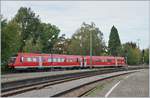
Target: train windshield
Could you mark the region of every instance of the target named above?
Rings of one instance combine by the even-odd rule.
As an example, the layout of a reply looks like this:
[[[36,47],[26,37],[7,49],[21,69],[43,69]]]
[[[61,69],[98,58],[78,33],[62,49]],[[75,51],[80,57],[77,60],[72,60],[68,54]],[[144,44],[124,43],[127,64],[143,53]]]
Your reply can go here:
[[[9,63],[15,63],[16,57],[11,57],[9,61]]]

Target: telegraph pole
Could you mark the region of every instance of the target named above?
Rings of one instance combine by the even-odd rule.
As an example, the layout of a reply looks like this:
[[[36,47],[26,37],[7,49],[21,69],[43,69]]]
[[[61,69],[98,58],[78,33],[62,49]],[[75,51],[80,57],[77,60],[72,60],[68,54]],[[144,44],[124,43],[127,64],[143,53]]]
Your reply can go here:
[[[140,39],[137,39],[138,48],[140,48],[139,43],[140,45]]]
[[[90,66],[92,69],[92,32],[90,32]]]
[[[91,28],[90,33],[90,68],[92,68],[92,50],[93,52],[92,47],[92,36],[93,28]]]

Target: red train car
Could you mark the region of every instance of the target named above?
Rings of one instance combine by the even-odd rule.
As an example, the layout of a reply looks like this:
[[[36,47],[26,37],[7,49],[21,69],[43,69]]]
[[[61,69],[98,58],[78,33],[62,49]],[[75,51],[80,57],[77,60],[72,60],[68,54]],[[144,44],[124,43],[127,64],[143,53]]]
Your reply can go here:
[[[101,67],[114,66],[126,66],[124,57],[120,57],[106,56],[92,56],[92,66],[95,67]],[[86,63],[87,65],[85,66],[90,66],[91,65],[90,62],[90,58],[91,60],[90,56],[86,56]]]
[[[9,64],[9,67],[14,68],[39,68],[56,67],[89,67],[91,66],[90,61],[90,56],[71,55],[67,55],[53,54],[45,54],[29,53],[17,53],[19,54],[15,57],[12,57]],[[114,66],[126,66],[124,57],[120,57],[106,56],[92,56],[92,67],[97,67]]]

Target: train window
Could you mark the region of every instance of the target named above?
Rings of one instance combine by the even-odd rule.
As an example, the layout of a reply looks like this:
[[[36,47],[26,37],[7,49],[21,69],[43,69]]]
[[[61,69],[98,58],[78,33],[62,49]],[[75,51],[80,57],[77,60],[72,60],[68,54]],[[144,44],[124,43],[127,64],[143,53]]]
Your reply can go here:
[[[66,62],[73,62],[73,60],[71,59],[66,59]]]
[[[29,62],[33,61],[31,60],[33,59],[28,57],[27,60]]]
[[[61,62],[61,58],[57,58],[57,61],[60,62]]]
[[[112,62],[112,60],[110,59],[108,59],[107,62]]]
[[[63,63],[65,60],[64,58],[61,59]]]
[[[48,62],[52,62],[52,59],[50,58],[48,58]]]
[[[56,62],[56,58],[53,58],[53,62]]]
[[[101,62],[105,62],[104,58],[103,60],[102,58]]]
[[[100,59],[96,59],[95,62],[102,62],[102,60]]]
[[[42,57],[42,62],[45,62],[46,60],[46,59]]]
[[[64,62],[64,59],[62,58],[60,58],[60,62]]]
[[[59,58],[59,62],[62,62],[62,58]]]
[[[12,57],[9,59],[9,63],[15,63],[16,57]]]
[[[53,58],[53,62],[57,62],[57,58]]]
[[[37,62],[37,58],[33,58],[33,60],[32,58],[33,62]]]

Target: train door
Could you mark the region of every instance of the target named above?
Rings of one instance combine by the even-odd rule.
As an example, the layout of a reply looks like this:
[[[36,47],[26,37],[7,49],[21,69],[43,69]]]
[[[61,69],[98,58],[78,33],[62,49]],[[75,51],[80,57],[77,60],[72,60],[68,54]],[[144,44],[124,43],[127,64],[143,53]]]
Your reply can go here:
[[[115,66],[118,66],[117,58],[115,56]]]
[[[87,61],[85,56],[84,59],[84,67],[87,67]]]
[[[83,58],[80,58],[80,67],[83,67]]]
[[[43,57],[39,56],[39,66],[41,69],[42,65],[42,58]]]

